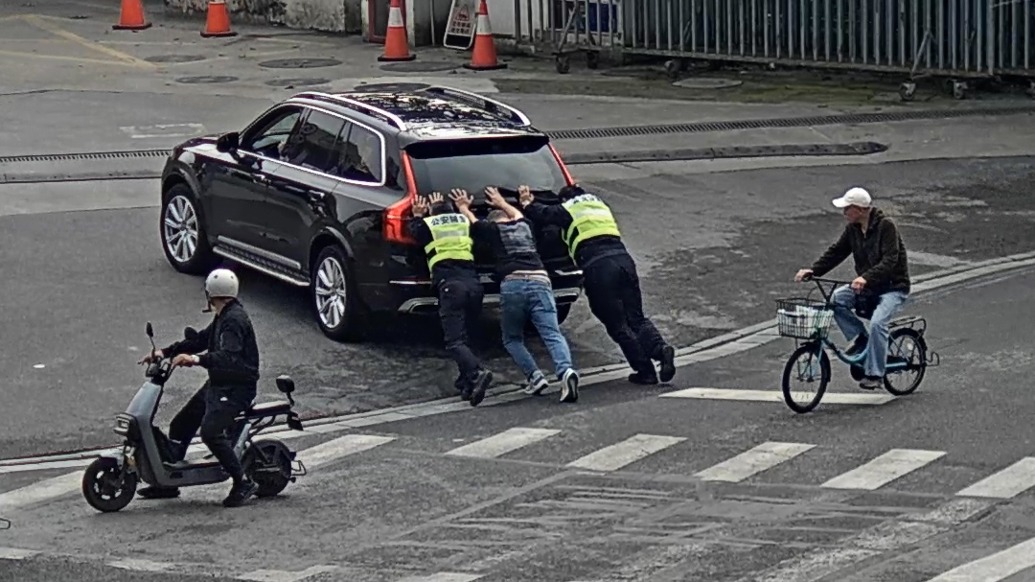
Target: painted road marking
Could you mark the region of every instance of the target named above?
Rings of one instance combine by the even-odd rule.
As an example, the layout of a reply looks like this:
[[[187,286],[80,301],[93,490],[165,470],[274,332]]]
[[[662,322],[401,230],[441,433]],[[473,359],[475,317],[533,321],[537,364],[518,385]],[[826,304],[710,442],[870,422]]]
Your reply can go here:
[[[23,560],[34,556],[41,553],[37,551],[14,548],[0,547],[0,560]]]
[[[0,51],[0,54],[13,56],[63,60],[96,64],[125,65],[153,69],[158,68],[155,64],[89,40],[66,30],[48,21],[61,22],[65,19],[39,14],[28,14],[14,17],[10,20],[19,19],[29,25],[63,39],[95,53],[102,53],[111,58],[107,60],[86,58],[74,56],[44,54],[28,52]]]
[[[911,449],[892,449],[865,464],[825,482],[820,486],[826,488],[874,490],[930,463],[947,454],[943,451],[915,450]]]
[[[926,582],[998,582],[1024,570],[1035,567],[1035,537],[992,555],[967,563],[945,572]]]
[[[1002,498],[1011,498],[1035,486],[1035,457],[1027,457],[1006,468],[958,492],[957,495],[962,496]]]
[[[812,444],[776,442],[766,442],[727,460],[694,474],[705,481],[715,481],[738,482],[794,458],[816,446]]]
[[[560,433],[561,430],[515,427],[489,437],[455,448],[445,453],[446,455],[485,458],[495,458],[531,444],[538,442]]]
[[[152,572],[164,572],[176,568],[176,564],[152,561],[143,559],[126,558],[119,560],[108,562],[109,566],[121,569],[137,571]]]
[[[61,475],[25,486],[21,488],[0,494],[0,516],[6,512],[21,507],[37,503],[72,493],[81,487],[82,479],[82,472],[75,472]]]
[[[320,574],[332,572],[338,570],[336,566],[320,565],[316,565],[301,571],[295,572],[275,570],[258,570],[241,575],[236,577],[236,579],[258,582],[298,582],[310,577]]]
[[[443,572],[437,573],[425,576],[409,576],[398,580],[397,582],[472,582],[484,577],[484,575],[465,573]]]
[[[164,138],[179,137],[192,137],[205,133],[205,125],[198,123],[175,123],[171,124],[157,124],[141,126],[120,126],[119,129],[134,139]]]
[[[746,401],[784,403],[783,392],[772,390],[758,390],[694,387],[660,394],[659,397]],[[882,405],[895,399],[894,395],[879,394],[826,392],[820,404],[873,405]]]
[[[661,435],[637,434],[619,443],[605,447],[571,462],[566,466],[601,471],[610,471],[619,469],[627,465],[686,440],[682,437],[674,437]]]
[[[307,469],[327,464],[343,457],[363,452],[394,441],[396,437],[356,434],[349,434],[299,451],[297,457],[302,460]]]

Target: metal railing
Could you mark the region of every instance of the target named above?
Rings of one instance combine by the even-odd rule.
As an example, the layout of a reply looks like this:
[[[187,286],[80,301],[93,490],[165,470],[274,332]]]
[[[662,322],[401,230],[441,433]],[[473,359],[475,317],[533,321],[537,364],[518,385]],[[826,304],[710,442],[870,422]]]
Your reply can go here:
[[[765,63],[875,71],[965,77],[1002,75],[1035,76],[1035,0],[521,0],[520,14],[531,42],[561,52],[569,46],[579,50],[606,50],[619,54],[663,56],[678,59]]]

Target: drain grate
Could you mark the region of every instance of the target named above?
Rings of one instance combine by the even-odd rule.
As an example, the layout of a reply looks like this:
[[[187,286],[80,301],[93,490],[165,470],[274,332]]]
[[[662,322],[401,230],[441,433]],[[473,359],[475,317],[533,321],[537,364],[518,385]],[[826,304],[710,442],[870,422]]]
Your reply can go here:
[[[947,119],[978,116],[1027,113],[1035,113],[1035,107],[1009,107],[951,110],[934,110],[876,113],[842,114],[820,116],[743,120],[631,126],[625,127],[555,130],[544,132],[554,139],[586,139],[683,133],[713,132],[738,130],[818,126],[826,125],[872,123],[923,120],[930,119]]]
[[[169,156],[170,150],[164,149],[151,149],[149,150],[139,150],[96,152],[68,153],[60,154],[42,154],[7,156],[0,156],[0,163],[16,163],[62,161],[96,160],[142,158],[156,158]]]

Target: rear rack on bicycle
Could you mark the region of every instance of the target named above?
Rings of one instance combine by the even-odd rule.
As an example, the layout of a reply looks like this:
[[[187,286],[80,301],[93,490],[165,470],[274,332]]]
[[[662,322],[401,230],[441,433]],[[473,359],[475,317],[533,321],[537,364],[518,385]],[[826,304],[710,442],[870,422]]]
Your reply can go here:
[[[794,297],[794,298],[777,299],[777,325],[779,335],[799,339],[822,339],[827,337],[834,310],[825,302],[806,298]]]

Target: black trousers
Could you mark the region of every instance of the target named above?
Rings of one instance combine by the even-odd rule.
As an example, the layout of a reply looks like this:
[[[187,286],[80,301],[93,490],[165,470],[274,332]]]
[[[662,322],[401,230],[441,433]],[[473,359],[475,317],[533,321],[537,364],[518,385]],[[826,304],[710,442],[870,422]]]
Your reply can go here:
[[[439,285],[438,291],[439,299],[439,313],[446,349],[457,364],[459,375],[456,383],[457,389],[462,389],[463,384],[471,382],[481,367],[481,363],[469,346],[470,335],[482,309],[484,293],[480,280],[468,277],[444,279]]]
[[[651,359],[660,360],[665,342],[652,322],[643,313],[641,291],[634,261],[627,253],[600,258],[584,269],[584,287],[591,311],[604,326],[608,334],[620,347],[627,361],[634,370],[650,376],[657,375]]]
[[[233,445],[227,432],[233,427],[235,417],[250,405],[256,394],[256,389],[241,388],[237,387],[231,389],[221,388],[213,389],[208,381],[201,387],[170,422],[169,438],[180,443],[177,460],[183,460],[191,441],[200,429],[201,439],[228,473],[237,481],[243,479],[243,469],[233,450]]]

